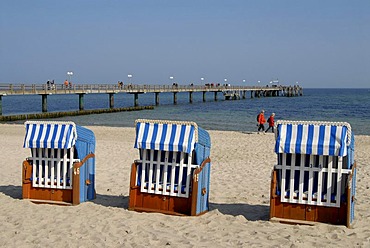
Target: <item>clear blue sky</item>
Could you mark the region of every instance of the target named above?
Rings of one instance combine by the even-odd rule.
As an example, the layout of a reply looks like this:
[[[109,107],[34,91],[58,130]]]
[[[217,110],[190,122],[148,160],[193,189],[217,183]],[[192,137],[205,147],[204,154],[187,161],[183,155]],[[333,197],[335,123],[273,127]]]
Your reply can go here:
[[[169,84],[171,74],[179,84],[200,83],[203,76],[207,82],[222,82],[226,77],[230,83],[241,85],[244,78],[247,85],[255,85],[259,79],[264,84],[277,77],[282,84],[293,84],[297,81],[305,87],[370,87],[370,0],[312,0],[308,1],[292,0],[191,0],[185,1],[165,0],[65,0],[61,1],[43,0],[0,0],[0,83],[44,83],[49,79],[54,79],[59,84],[67,78],[66,72],[70,70],[74,72],[72,79],[73,83],[116,83],[120,81],[128,82],[127,75],[133,74],[132,82],[143,84]]]

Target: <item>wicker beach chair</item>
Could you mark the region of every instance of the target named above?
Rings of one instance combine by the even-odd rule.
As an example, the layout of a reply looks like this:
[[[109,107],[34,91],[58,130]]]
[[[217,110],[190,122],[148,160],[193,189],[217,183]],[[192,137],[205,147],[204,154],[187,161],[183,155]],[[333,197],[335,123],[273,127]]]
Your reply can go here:
[[[131,171],[130,191],[129,210],[149,212],[158,212],[167,214],[182,215],[199,215],[208,211],[209,207],[210,160],[210,137],[208,133],[193,122],[164,121],[154,120],[136,120],[136,135],[135,148],[139,148],[139,155],[140,159],[134,161]]]
[[[312,224],[319,222],[342,225],[350,227],[354,219],[354,204],[356,185],[356,165],[354,159],[354,136],[348,123],[324,122],[315,122],[277,121],[275,150],[278,164],[274,166],[271,179],[270,218],[281,222],[289,222],[307,224]]]
[[[76,125],[72,122],[27,121],[25,124],[26,132],[24,143],[24,148],[30,148],[31,152],[31,157],[27,158],[23,163],[22,180],[22,193],[24,199],[29,199],[34,202],[49,203],[53,203],[63,205],[75,205],[86,201],[95,199],[95,160],[94,156],[95,148],[95,136],[91,130]]]

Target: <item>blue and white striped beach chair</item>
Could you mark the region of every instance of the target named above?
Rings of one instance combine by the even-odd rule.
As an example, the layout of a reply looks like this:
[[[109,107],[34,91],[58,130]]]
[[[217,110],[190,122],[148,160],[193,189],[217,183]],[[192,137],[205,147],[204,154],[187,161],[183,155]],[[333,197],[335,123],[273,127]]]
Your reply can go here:
[[[27,158],[23,163],[22,184],[23,198],[38,202],[62,204],[71,204],[75,205],[90,200],[95,199],[95,160],[94,156],[95,148],[95,137],[92,131],[76,125],[72,122],[27,121],[25,124],[26,132],[24,143],[24,148],[30,148],[31,152],[31,157]]]
[[[136,160],[132,166],[131,175],[129,209],[132,210],[150,212],[159,212],[167,214],[186,215],[199,215],[208,211],[209,188],[210,178],[210,137],[208,133],[193,122],[186,122],[155,120],[136,120],[136,135],[135,148],[139,148],[139,155],[140,159]]]
[[[320,222],[344,225],[350,227],[354,218],[354,203],[356,184],[356,167],[354,157],[354,136],[348,123],[328,122],[282,121],[277,121],[275,151],[277,155],[278,164],[274,166],[271,184],[270,219],[279,221],[303,223]]]

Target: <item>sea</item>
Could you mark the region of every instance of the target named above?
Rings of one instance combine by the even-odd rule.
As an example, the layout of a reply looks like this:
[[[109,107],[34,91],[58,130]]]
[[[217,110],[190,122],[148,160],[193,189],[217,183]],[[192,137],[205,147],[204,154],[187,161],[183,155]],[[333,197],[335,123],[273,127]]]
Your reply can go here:
[[[264,108],[266,119],[271,113],[275,113],[275,120],[327,121],[344,122],[350,123],[353,132],[358,135],[370,135],[370,89],[303,89],[303,96],[289,97],[282,96],[274,97],[251,98],[250,91],[246,93],[247,98],[238,100],[224,100],[222,94],[218,93],[218,100],[214,101],[214,93],[210,92],[206,94],[206,102],[203,102],[202,93],[193,93],[193,102],[189,104],[189,93],[178,93],[176,106],[173,102],[173,93],[160,93],[159,98],[160,104],[152,110],[147,110],[78,116],[58,118],[53,120],[72,121],[81,126],[92,126],[90,125],[125,127],[134,127],[135,120],[140,118],[149,119],[193,121],[206,130],[219,130],[245,132],[257,132],[256,115]],[[3,115],[10,115],[36,113],[41,113],[41,95],[2,96],[2,109]],[[69,111],[78,110],[79,104],[78,95],[49,95],[48,100],[48,112]],[[87,94],[84,98],[84,109],[100,109],[109,108],[109,94]],[[126,93],[119,93],[114,95],[114,107],[132,107],[134,103],[134,96]],[[139,95],[139,106],[155,105],[155,95],[151,93]],[[23,123],[23,120],[16,123]]]

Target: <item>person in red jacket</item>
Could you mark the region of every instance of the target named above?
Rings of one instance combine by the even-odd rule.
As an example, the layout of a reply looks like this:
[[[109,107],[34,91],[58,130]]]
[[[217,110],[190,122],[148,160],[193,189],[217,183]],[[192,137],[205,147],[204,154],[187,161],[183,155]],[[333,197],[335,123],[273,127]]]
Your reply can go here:
[[[266,122],[264,115],[264,110],[261,110],[260,115],[259,113],[257,121],[258,123],[258,131],[262,130],[263,131],[265,130],[264,125]]]
[[[268,129],[264,132],[268,132],[268,131],[271,127],[273,133],[274,131],[274,119],[275,113],[272,113],[268,119],[267,121],[269,125]]]

